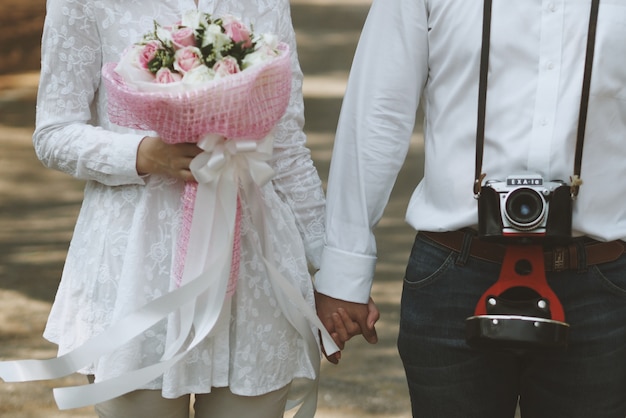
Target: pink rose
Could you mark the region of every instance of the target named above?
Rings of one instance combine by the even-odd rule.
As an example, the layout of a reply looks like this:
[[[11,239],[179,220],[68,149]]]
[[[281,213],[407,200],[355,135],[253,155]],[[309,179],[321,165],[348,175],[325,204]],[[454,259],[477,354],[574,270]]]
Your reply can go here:
[[[233,74],[240,72],[240,69],[236,59],[230,56],[228,56],[223,58],[223,59],[219,61],[212,67],[215,72],[215,77],[218,78]]]
[[[139,63],[142,68],[147,69],[150,62],[154,59],[157,52],[160,48],[161,45],[160,42],[155,40],[156,41],[151,41],[144,45],[142,49],[139,54]]]
[[[188,46],[180,49],[176,51],[175,56],[174,68],[183,74],[203,64],[201,51],[197,47]]]
[[[241,22],[232,16],[226,16],[222,18],[223,26],[227,35],[236,43],[243,42],[243,46],[247,48],[252,46],[251,34],[249,29]]]
[[[176,82],[182,80],[182,76],[179,74],[171,71],[169,68],[164,67],[159,69],[155,77],[155,82],[161,84],[166,84]]]
[[[193,29],[186,27],[182,27],[172,31],[172,38],[174,45],[178,48],[182,48],[188,46],[195,46],[196,41]]]

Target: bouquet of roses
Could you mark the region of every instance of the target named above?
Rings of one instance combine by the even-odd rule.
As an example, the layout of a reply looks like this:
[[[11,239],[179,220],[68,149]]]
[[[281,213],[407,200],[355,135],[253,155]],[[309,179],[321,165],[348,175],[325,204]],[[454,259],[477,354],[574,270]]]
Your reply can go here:
[[[157,132],[165,142],[196,142],[212,156],[202,155],[193,166],[212,165],[230,151],[249,147],[253,143],[261,144],[284,113],[289,100],[291,83],[291,68],[288,46],[271,34],[256,34],[233,15],[214,19],[210,14],[193,11],[185,14],[181,21],[171,26],[163,26],[156,22],[153,30],[125,51],[119,63],[104,64],[103,74],[108,94],[108,115],[113,123],[132,128]],[[187,183],[183,197],[184,209],[182,230],[177,257],[177,281],[180,286],[184,268],[197,190],[197,183]],[[238,246],[235,242],[231,275],[231,293],[237,274]],[[271,143],[263,145],[271,154]],[[265,177],[271,175],[265,166]],[[202,175],[195,172],[196,178]]]
[[[268,133],[285,111],[289,98],[291,79],[288,45],[282,43],[272,34],[255,34],[237,18],[229,16],[214,19],[208,13],[187,12],[179,23],[166,27],[156,23],[153,31],[145,35],[144,39],[126,50],[119,63],[104,64],[103,73],[108,93],[108,111],[111,122],[132,128],[157,131],[168,142],[190,142],[208,133],[219,133],[228,137],[262,138]]]

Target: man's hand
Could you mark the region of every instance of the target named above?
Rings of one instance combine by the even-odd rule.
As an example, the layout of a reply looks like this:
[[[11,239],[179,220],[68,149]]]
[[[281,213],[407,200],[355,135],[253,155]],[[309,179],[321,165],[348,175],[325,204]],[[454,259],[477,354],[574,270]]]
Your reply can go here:
[[[142,175],[151,174],[156,174],[165,175],[186,181],[193,181],[194,178],[189,168],[191,160],[203,150],[191,143],[168,144],[156,137],[145,137],[141,142],[138,149],[136,166],[138,174]]]
[[[356,335],[362,334],[366,341],[374,345],[378,340],[375,325],[380,316],[379,311],[371,297],[367,304],[354,303],[333,298],[317,292],[315,294],[317,314],[339,348],[343,349],[347,341]],[[341,356],[340,352],[329,356],[325,354],[327,359],[332,363],[337,364]]]

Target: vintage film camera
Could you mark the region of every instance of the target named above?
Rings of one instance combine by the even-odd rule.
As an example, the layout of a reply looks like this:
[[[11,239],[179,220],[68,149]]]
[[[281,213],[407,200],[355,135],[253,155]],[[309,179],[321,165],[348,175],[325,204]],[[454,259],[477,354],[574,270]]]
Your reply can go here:
[[[505,181],[497,180],[488,180],[482,188],[478,199],[479,237],[489,240],[501,241],[505,243],[517,242],[521,243],[539,240],[544,243],[549,242],[565,242],[571,240],[572,201],[570,187],[564,182],[559,180],[545,181],[540,174],[529,173],[508,176]]]
[[[504,180],[490,180],[485,183],[478,198],[478,239],[505,244],[505,252],[499,279],[482,296],[477,305],[473,316],[466,319],[466,339],[470,345],[478,348],[505,349],[520,351],[544,349],[560,349],[566,347],[569,327],[565,320],[562,305],[548,284],[545,275],[544,246],[559,245],[571,241],[572,202],[571,188],[562,181],[546,181],[537,173],[510,175]]]

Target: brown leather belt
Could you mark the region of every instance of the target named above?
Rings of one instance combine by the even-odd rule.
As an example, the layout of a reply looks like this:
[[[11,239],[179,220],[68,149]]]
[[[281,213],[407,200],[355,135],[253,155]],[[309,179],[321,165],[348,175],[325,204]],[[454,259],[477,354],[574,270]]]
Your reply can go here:
[[[580,268],[580,261],[579,250],[584,249],[585,253],[586,265],[594,265],[617,260],[626,250],[626,242],[619,240],[603,242],[588,239],[581,245],[572,244],[565,246],[555,246],[544,249],[544,258],[546,271],[576,270]],[[504,258],[506,246],[502,244],[480,240],[476,237],[471,237],[469,255],[488,262],[501,263]],[[422,231],[418,233],[446,248],[461,253],[467,232],[460,231],[438,232],[426,232]]]

